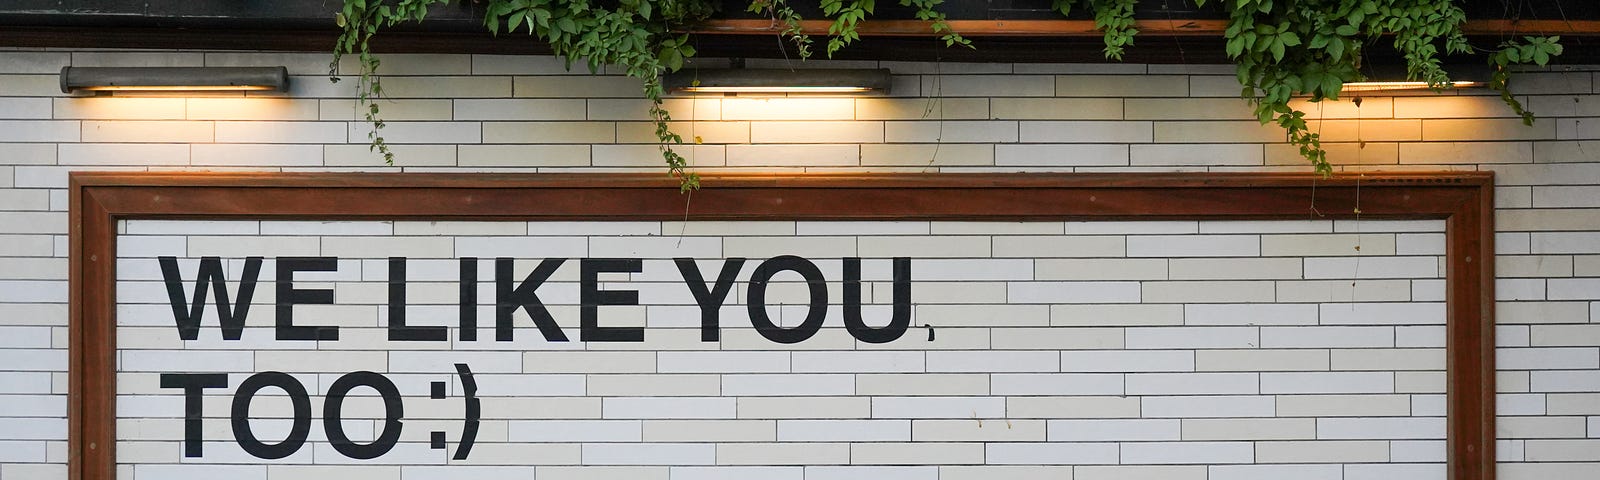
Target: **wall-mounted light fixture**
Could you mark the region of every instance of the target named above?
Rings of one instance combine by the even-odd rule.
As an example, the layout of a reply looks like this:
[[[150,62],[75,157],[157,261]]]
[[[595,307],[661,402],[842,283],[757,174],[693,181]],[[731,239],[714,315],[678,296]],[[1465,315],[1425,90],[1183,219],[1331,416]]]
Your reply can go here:
[[[882,94],[888,92],[891,82],[891,75],[888,69],[750,69],[736,68],[732,69],[705,69],[683,70],[666,76],[663,83],[667,91],[673,93],[719,93],[799,93],[803,94],[832,93]]]
[[[1340,91],[1344,93],[1359,93],[1414,90],[1422,90],[1430,88],[1427,82],[1408,80],[1406,68],[1402,65],[1383,65],[1364,68],[1368,81],[1345,83]],[[1446,65],[1442,68],[1452,76],[1452,89],[1484,87],[1490,73],[1486,65],[1469,65]]]
[[[60,84],[62,93],[134,91],[186,91],[205,92],[228,91],[269,91],[284,92],[288,90],[289,79],[286,67],[63,67],[60,77]]]

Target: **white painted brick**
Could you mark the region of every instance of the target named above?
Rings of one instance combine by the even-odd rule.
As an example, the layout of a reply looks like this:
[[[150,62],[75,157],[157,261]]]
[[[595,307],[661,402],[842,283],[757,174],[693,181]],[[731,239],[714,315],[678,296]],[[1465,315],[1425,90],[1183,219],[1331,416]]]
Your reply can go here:
[[[1014,420],[986,421],[981,419],[935,420],[913,420],[912,425],[912,440],[919,442],[942,441],[1044,441],[1046,437],[1046,422],[1038,420]]]
[[[316,145],[251,145],[229,144],[197,144],[190,146],[190,164],[198,166],[206,165],[227,166],[319,166],[324,164],[322,146]]]
[[[1396,391],[1394,374],[1387,372],[1313,372],[1297,373],[1261,373],[1260,378],[1260,386],[1262,394],[1322,394],[1345,393],[1392,393]]]
[[[1320,323],[1324,325],[1440,324],[1445,323],[1445,305],[1441,303],[1343,303],[1341,304],[1324,304],[1320,306]]]
[[[1437,349],[1361,349],[1357,350],[1332,350],[1332,370],[1380,371],[1387,370],[1445,370],[1444,351]]]
[[[723,375],[721,395],[736,396],[847,396],[855,393],[855,379],[850,375],[837,374],[827,375],[801,375],[788,374],[784,375]]]
[[[792,367],[794,372],[821,373],[876,373],[919,372],[924,371],[925,353],[919,352],[870,351],[858,351],[854,352],[792,352]]]
[[[727,166],[849,166],[858,165],[860,161],[860,147],[856,145],[729,145],[727,153]]]
[[[1182,440],[1290,440],[1315,438],[1315,420],[1307,418],[1259,418],[1255,419],[1182,419]]]
[[[514,442],[639,442],[642,438],[642,423],[638,420],[520,420],[509,422],[508,440]]]
[[[1270,350],[1244,349],[1246,350],[1203,350],[1194,352],[1196,371],[1225,371],[1240,372],[1263,371],[1325,371],[1329,369],[1330,363],[1328,351],[1310,349]]]
[[[1140,300],[1141,286],[1139,282],[1012,282],[1008,283],[1007,297],[1008,303],[1136,303]]]
[[[1060,411],[1072,411],[1077,418],[1133,418],[1139,416],[1139,398],[1108,396],[1089,396],[1087,397],[1009,397],[1007,405],[1007,413],[1009,418],[1057,418]]]
[[[1054,372],[1059,370],[1059,358],[1057,352],[1003,351],[927,351],[927,371],[932,372]]]
[[[1256,443],[1256,461],[1260,463],[1328,463],[1387,462],[1389,458],[1389,443],[1381,441],[1362,441],[1318,440],[1316,441],[1265,441]]]
[[[1179,440],[1181,427],[1180,420],[1127,419],[1121,420],[1095,419],[1097,420],[1049,420],[1048,440],[1054,442],[1115,441],[1146,441]]]
[[[0,121],[0,142],[75,142],[80,140],[80,122],[74,121],[13,120]]]
[[[1395,251],[1395,236],[1391,234],[1334,234],[1330,235],[1262,235],[1261,240],[1261,256],[1334,256],[1367,255],[1393,255]]]
[[[1323,327],[1296,326],[1292,327],[1262,327],[1261,332],[1261,348],[1338,348],[1389,347],[1397,346],[1395,329],[1390,327]]]
[[[1428,439],[1441,438],[1445,431],[1445,423],[1443,418],[1319,418],[1317,422],[1317,438],[1322,439]]]
[[[1072,443],[987,443],[985,458],[988,464],[995,465],[1106,465],[1119,463],[1119,444],[1094,442]]]
[[[569,352],[527,352],[523,354],[523,371],[527,373],[654,373],[656,364],[656,355],[650,352],[592,352],[573,351]]]
[[[1204,395],[1253,394],[1258,393],[1258,375],[1251,373],[1137,373],[1126,375],[1126,390],[1129,395]]]
[[[1004,399],[995,397],[874,397],[872,401],[872,418],[1000,418],[1005,416],[1005,406]]]
[[[1124,100],[1113,98],[992,98],[989,102],[990,115],[996,119],[1041,120],[1122,120],[1124,113]]]
[[[849,453],[848,445],[839,443],[819,443],[809,444],[803,449],[796,449],[792,444],[778,443],[744,443],[728,444],[717,444],[717,459],[719,465],[800,465],[823,464],[841,464],[848,463]]]
[[[718,467],[673,467],[670,471],[670,478],[681,480],[740,480],[750,478],[757,478],[779,480],[801,480],[805,477],[803,467],[738,467],[720,466]]]
[[[1315,325],[1318,321],[1317,306],[1306,304],[1193,304],[1183,306],[1184,325]]]
[[[870,399],[862,397],[748,397],[738,399],[738,414],[740,419],[821,419],[866,418],[870,415]]]
[[[882,143],[885,139],[885,129],[884,122],[859,122],[853,121],[823,122],[819,121],[795,122],[772,121],[750,123],[750,141],[754,143]],[[897,140],[900,141],[932,141],[932,138],[925,140]]]
[[[1064,351],[1060,353],[1062,361],[1061,368],[1062,372],[1178,372],[1195,370],[1195,354],[1183,351],[1159,351],[1137,352],[1109,350],[1111,351]]]
[[[1157,442],[1122,443],[1121,459],[1123,463],[1140,464],[1215,464],[1252,463],[1255,457],[1253,445],[1249,442],[1185,442],[1179,443]]]
[[[994,147],[994,164],[1001,166],[1113,166],[1128,165],[1130,161],[1129,145],[1116,144],[1002,144]]]
[[[932,466],[805,466],[805,478],[816,480],[935,480],[939,478],[938,467]]]
[[[1050,305],[1050,324],[1056,326],[1068,326],[1103,325],[1107,326],[1124,325],[1183,325],[1183,305],[1127,304],[1113,304],[1111,305]]]
[[[1195,349],[1220,348],[1250,348],[1259,345],[1258,329],[1251,327],[1150,327],[1146,328],[1126,328],[1126,349]]]
[[[1093,257],[1123,257],[1125,250],[1125,241],[1123,237],[1115,236],[1039,236],[1008,235],[992,237],[994,255],[1000,257],[1061,257],[1070,258]]]
[[[967,121],[946,120],[942,121],[897,121],[885,122],[883,142],[900,143],[929,142],[936,143],[989,143],[1016,142],[1018,138],[1018,126],[1016,121]]]
[[[995,165],[995,145],[987,144],[942,144],[868,144],[860,146],[860,163],[865,166],[899,166],[922,167],[966,166],[984,166]]]
[[[1217,465],[1208,467],[1209,480],[1270,480],[1290,478],[1306,480],[1341,480],[1345,479],[1343,470],[1340,465]]]
[[[1020,121],[1018,141],[1029,143],[1152,143],[1154,128],[1152,122],[1144,121]]]
[[[599,444],[583,444],[583,462],[589,465],[715,465],[716,446],[711,444],[682,444],[660,443],[622,444]]]
[[[993,465],[983,465],[979,466],[940,466],[939,476],[940,480],[981,480],[993,478],[1003,478],[1021,480],[1037,480],[1065,478],[1075,470],[1081,471],[1082,467],[1065,466]],[[1077,478],[1084,478],[1079,473]]]
[[[1301,260],[1289,258],[1179,258],[1170,260],[1170,279],[1177,280],[1230,279],[1301,279]]]
[[[1173,281],[1169,282],[1154,281],[1142,283],[1142,300],[1147,303],[1225,303],[1248,302],[1271,302],[1275,295],[1273,282],[1267,281]]]
[[[642,398],[608,398],[603,400],[604,417],[610,419],[677,419],[694,418],[698,419],[735,418],[736,403],[734,398]]]
[[[912,425],[910,420],[779,420],[777,424],[777,437],[779,441],[792,442],[837,441],[863,442],[876,441],[910,441]]]
[[[1504,370],[1545,370],[1590,369],[1600,368],[1600,348],[1497,348],[1496,353],[1496,368]]]
[[[1036,374],[997,374],[990,375],[992,384],[990,390],[993,395],[1121,395],[1124,391],[1124,382],[1121,374],[1095,373]]]

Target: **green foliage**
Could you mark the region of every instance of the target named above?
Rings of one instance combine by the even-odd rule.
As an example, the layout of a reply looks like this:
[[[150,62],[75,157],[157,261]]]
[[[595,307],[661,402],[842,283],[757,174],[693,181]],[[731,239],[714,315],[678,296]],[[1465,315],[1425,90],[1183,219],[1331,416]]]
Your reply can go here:
[[[1227,54],[1237,62],[1237,78],[1244,87],[1243,95],[1251,100],[1259,121],[1276,123],[1287,131],[1288,138],[1314,166],[1316,171],[1325,175],[1333,173],[1317,133],[1311,131],[1303,113],[1289,106],[1292,97],[1309,96],[1312,102],[1337,98],[1344,83],[1364,80],[1360,69],[1365,47],[1391,37],[1393,49],[1405,59],[1408,79],[1425,82],[1434,89],[1450,86],[1450,78],[1440,65],[1440,46],[1448,55],[1474,52],[1460,29],[1466,18],[1461,8],[1448,0],[1223,0],[1231,21],[1225,33]],[[1559,54],[1560,48],[1551,37],[1530,48],[1527,53]],[[1503,96],[1520,113],[1521,107],[1508,95]],[[1509,53],[1505,58],[1509,63],[1520,56]]]
[[[1466,15],[1452,0],[1214,0],[1222,3],[1230,22],[1224,34],[1226,52],[1237,64],[1236,75],[1260,122],[1284,127],[1288,141],[1324,176],[1333,173],[1318,133],[1312,131],[1304,113],[1290,106],[1293,99],[1306,96],[1313,102],[1337,98],[1344,84],[1365,79],[1361,71],[1364,49],[1387,38],[1405,60],[1408,78],[1442,89],[1451,83],[1438,58],[1442,54],[1474,53],[1461,30]],[[698,187],[699,178],[672,147],[683,142],[670,128],[671,115],[662,106],[661,75],[679,69],[697,53],[687,33],[689,26],[714,14],[713,0],[474,0],[485,8],[485,26],[493,33],[523,32],[547,43],[570,64],[581,59],[594,72],[607,65],[621,66],[628,76],[642,80],[663,158],[685,192]],[[370,146],[392,165],[394,156],[381,134],[379,62],[368,46],[376,31],[404,22],[423,21],[430,7],[453,0],[345,0],[335,20],[342,29],[329,75],[336,81],[341,55],[357,54],[359,69],[359,102],[373,128],[369,133]],[[1526,37],[1505,42],[1486,57],[1494,72],[1490,85],[1530,125],[1534,117],[1507,91],[1513,65],[1542,65],[1563,52],[1558,37]],[[1138,0],[1052,0],[1054,8],[1066,16],[1076,4],[1093,9],[1096,28],[1102,31],[1106,58],[1120,60],[1138,32],[1132,12]],[[859,25],[873,13],[876,0],[818,0],[825,17],[831,19],[825,51],[828,56],[860,39]],[[748,11],[768,14],[804,60],[812,55],[812,39],[802,30],[802,17],[784,0],[752,0]],[[915,18],[928,22],[931,32],[949,46],[973,47],[970,41],[951,29],[945,14],[937,9],[945,0],[899,0],[899,4],[916,8]]]
[[[1524,41],[1509,40],[1500,44],[1500,49],[1489,55],[1487,60],[1492,69],[1492,74],[1488,87],[1499,92],[1502,99],[1522,118],[1525,125],[1531,125],[1535,122],[1533,113],[1526,110],[1522,104],[1509,92],[1509,83],[1511,76],[1510,66],[1529,63],[1541,66],[1546,65],[1551,57],[1559,55],[1563,52],[1563,47],[1559,43],[1559,35],[1550,37],[1524,37]]]

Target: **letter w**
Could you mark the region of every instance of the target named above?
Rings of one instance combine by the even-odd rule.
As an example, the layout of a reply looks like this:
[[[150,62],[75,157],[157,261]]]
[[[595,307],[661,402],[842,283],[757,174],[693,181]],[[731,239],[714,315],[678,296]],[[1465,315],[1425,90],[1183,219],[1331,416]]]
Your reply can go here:
[[[216,257],[203,257],[200,262],[195,285],[192,305],[186,304],[183,291],[183,284],[175,256],[163,256],[158,258],[177,327],[181,340],[197,340],[208,290],[208,283],[217,293],[215,302],[220,320],[222,335],[225,340],[240,340],[262,263],[262,257],[246,257],[245,265],[236,304],[231,309],[225,277],[220,259]]]

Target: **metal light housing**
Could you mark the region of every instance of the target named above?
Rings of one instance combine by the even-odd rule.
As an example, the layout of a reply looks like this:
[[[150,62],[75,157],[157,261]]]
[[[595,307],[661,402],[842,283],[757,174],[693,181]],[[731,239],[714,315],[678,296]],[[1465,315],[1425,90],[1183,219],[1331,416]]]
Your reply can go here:
[[[278,66],[272,67],[68,67],[61,69],[60,84],[62,93],[135,91],[164,92],[268,91],[285,92],[289,87],[289,78],[286,67]]]
[[[1364,93],[1429,89],[1427,82],[1408,79],[1405,65],[1382,65],[1364,68],[1367,81],[1345,83],[1341,89],[1342,93]],[[1481,87],[1485,86],[1490,75],[1487,65],[1457,64],[1442,67],[1452,76],[1452,88],[1456,89]]]
[[[752,93],[775,94],[883,94],[888,92],[892,79],[888,69],[737,69],[706,69],[684,70],[666,76],[662,85],[671,93],[706,94]]]

